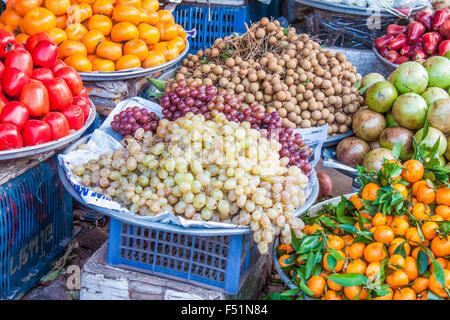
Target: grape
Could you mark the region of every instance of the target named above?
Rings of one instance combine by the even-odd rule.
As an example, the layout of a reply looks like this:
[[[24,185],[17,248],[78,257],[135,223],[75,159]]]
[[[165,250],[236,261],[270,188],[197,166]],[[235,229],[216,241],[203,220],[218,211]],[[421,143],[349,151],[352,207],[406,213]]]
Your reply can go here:
[[[129,107],[114,116],[114,119],[111,123],[111,127],[113,131],[119,133],[121,136],[134,135],[136,131],[140,128],[142,128],[146,131],[155,131],[158,125],[159,117],[153,112],[149,113],[147,109],[134,106],[133,108]]]

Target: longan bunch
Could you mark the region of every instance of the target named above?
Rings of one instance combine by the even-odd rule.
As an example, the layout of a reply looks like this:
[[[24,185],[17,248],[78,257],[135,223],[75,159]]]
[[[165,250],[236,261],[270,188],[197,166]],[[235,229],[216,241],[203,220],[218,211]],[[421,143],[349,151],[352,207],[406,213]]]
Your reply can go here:
[[[195,55],[190,54],[182,61],[182,65],[176,76],[176,80],[184,79],[188,81],[202,81],[207,86],[214,84],[220,88],[224,88],[242,97],[244,104],[258,103],[264,107],[267,113],[277,112],[282,119],[283,127],[298,128],[307,128],[329,124],[329,136],[345,133],[351,128],[352,116],[364,101],[355,86],[362,77],[344,55],[322,48],[306,34],[297,35],[294,28],[283,29],[278,22],[264,18],[250,27],[244,35],[233,35],[217,39],[212,48],[198,51]]]
[[[125,148],[104,154],[97,160],[92,160],[83,165],[76,166],[72,172],[81,178],[82,186],[92,187],[94,191],[107,196],[125,206],[133,213],[146,216],[153,216],[169,210],[188,219],[221,222],[249,226],[254,232],[254,239],[261,254],[266,253],[275,236],[280,235],[282,243],[291,242],[291,230],[300,235],[300,230],[304,226],[301,220],[293,217],[294,210],[305,202],[305,194],[303,188],[309,180],[296,165],[288,168],[289,158],[279,156],[280,143],[261,137],[259,130],[252,129],[250,123],[228,121],[223,113],[216,114],[213,119],[207,121],[202,114],[189,113],[171,122],[166,119],[161,119],[155,135],[138,128],[133,138],[130,136],[123,140]]]

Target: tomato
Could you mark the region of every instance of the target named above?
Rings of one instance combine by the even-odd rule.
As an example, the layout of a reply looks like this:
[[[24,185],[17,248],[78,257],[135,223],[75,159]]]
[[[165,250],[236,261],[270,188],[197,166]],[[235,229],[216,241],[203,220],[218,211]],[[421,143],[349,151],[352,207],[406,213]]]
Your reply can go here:
[[[32,53],[37,44],[42,40],[50,40],[50,38],[46,32],[40,32],[30,36],[27,40],[26,45],[26,47],[30,53]]]
[[[32,56],[34,64],[41,67],[50,68],[54,67],[58,57],[58,46],[50,40],[41,40],[35,47],[32,53]]]
[[[0,57],[4,57],[9,50],[14,47],[15,40],[14,35],[7,31],[1,28],[0,29]]]
[[[73,96],[71,90],[63,79],[59,78],[55,78],[53,79],[45,80],[43,83],[47,89],[50,105],[50,110],[62,110],[71,104],[73,100]]]
[[[15,125],[8,123],[4,123],[0,124],[0,150],[8,150],[18,148],[22,148],[23,146],[23,142],[22,137],[19,130]]]
[[[63,114],[66,118],[68,122],[69,126],[70,129],[77,130],[83,127],[85,122],[85,119],[84,114],[82,108],[76,105],[70,105],[62,111]]]
[[[22,88],[29,82],[29,77],[27,74],[16,68],[7,68],[3,76],[2,81],[2,90],[10,96],[16,96],[20,93]]]
[[[26,122],[22,130],[22,135],[23,141],[25,146],[31,146],[44,143],[50,142],[52,139],[52,131],[50,125],[44,121],[31,119]]]
[[[15,68],[20,70],[27,74],[28,77],[30,77],[32,73],[33,69],[33,60],[31,54],[27,51],[19,48],[15,48],[7,53],[5,57],[4,63],[6,69]]]
[[[47,68],[35,68],[32,73],[31,79],[37,80],[42,82],[45,80],[53,79],[54,78],[53,75],[52,70]]]
[[[30,82],[26,85],[23,88],[20,95],[20,101],[28,110],[31,116],[40,116],[45,114],[50,111],[49,97],[48,92],[45,86],[40,81],[34,80],[30,80]]]
[[[0,118],[0,123],[9,123],[14,125],[18,128],[19,132],[23,127],[29,117],[29,111],[24,105],[19,102],[15,101],[10,101],[12,102],[7,103],[2,112]]]
[[[56,64],[55,65],[52,69],[53,74],[54,74],[60,69],[64,67],[68,67],[67,66],[62,60],[57,60]]]
[[[83,88],[83,84],[81,79],[77,71],[73,68],[69,66],[58,69],[54,74],[55,78],[60,78],[64,80],[65,80],[73,95],[75,96],[79,94]]]
[[[69,125],[67,120],[63,114],[59,112],[50,112],[43,117],[43,121],[47,123],[50,127],[51,128],[51,132],[52,140],[56,140],[61,138],[70,134],[70,130]]]

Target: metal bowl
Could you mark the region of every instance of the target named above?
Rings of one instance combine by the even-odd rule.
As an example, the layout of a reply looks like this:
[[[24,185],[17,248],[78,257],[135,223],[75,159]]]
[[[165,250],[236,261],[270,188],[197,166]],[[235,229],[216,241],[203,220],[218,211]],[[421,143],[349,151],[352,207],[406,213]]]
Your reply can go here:
[[[0,160],[5,160],[21,158],[31,156],[50,151],[55,149],[62,148],[76,140],[81,137],[84,132],[91,126],[95,119],[96,115],[96,109],[94,105],[90,99],[90,111],[89,116],[83,127],[67,136],[47,143],[31,146],[25,147],[18,149],[13,149],[4,151],[0,151]]]
[[[122,70],[121,71],[107,72],[91,71],[93,72],[79,72],[79,73],[83,81],[94,81],[117,80],[125,80],[147,76],[151,75],[156,73],[167,69],[173,66],[182,60],[189,50],[189,42],[186,38],[186,44],[185,48],[181,54],[175,58],[163,64],[154,67],[148,68],[137,68]]]
[[[58,162],[58,171],[59,177],[64,187],[75,200],[93,210],[111,217],[125,223],[143,227],[151,227],[170,232],[176,232],[184,234],[200,236],[199,235],[209,236],[216,235],[230,235],[247,234],[252,232],[249,227],[233,228],[186,228],[176,225],[150,221],[144,219],[140,216],[126,215],[118,211],[105,208],[93,205],[87,204],[84,201],[68,179],[62,165]],[[311,171],[312,190],[305,204],[295,210],[294,215],[297,216],[304,214],[313,204],[316,201],[319,189],[318,181],[314,170]],[[75,142],[66,149],[62,154],[67,154],[77,149],[79,144],[87,143],[91,136],[92,135],[88,135]]]
[[[373,44],[372,49],[372,50],[379,61],[391,72],[395,70],[399,65],[392,63],[383,57],[382,57],[378,51]]]

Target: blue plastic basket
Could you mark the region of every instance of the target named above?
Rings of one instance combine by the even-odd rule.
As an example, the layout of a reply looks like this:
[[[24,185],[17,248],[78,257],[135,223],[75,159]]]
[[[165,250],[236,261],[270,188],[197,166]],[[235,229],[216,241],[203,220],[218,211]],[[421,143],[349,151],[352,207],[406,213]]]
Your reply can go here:
[[[200,49],[210,48],[214,43],[215,39],[229,35],[234,32],[245,33],[245,27],[244,22],[248,22],[248,17],[247,6],[231,7],[221,7],[213,6],[209,7],[204,5],[193,5],[179,4],[173,13],[176,22],[182,26],[186,30],[191,30],[195,28],[197,32],[196,37],[190,39],[190,48],[189,53],[195,53]]]
[[[193,235],[194,232],[187,233],[173,232],[157,228],[144,227],[122,222],[111,217],[108,252],[108,264],[124,268],[174,279],[209,288],[218,289],[230,294],[236,294],[248,275],[249,267],[259,254],[252,238],[251,234],[202,236]]]
[[[4,184],[0,186],[0,299],[15,299],[19,298],[36,284],[43,275],[50,270],[51,264],[64,250],[71,239],[73,226],[72,215],[72,198],[64,189],[58,178],[57,169],[57,159],[56,155],[46,161]]]

